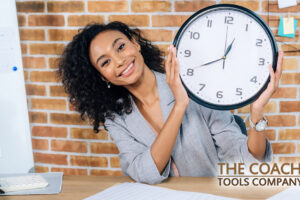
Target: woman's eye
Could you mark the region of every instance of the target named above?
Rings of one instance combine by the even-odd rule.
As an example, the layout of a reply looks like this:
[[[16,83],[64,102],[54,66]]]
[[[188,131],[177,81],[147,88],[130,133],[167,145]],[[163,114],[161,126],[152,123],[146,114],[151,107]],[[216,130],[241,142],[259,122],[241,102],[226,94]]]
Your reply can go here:
[[[104,66],[110,61],[107,60],[103,62],[101,66],[103,67]]]
[[[120,45],[118,49],[118,50],[122,50],[125,45],[124,43]]]

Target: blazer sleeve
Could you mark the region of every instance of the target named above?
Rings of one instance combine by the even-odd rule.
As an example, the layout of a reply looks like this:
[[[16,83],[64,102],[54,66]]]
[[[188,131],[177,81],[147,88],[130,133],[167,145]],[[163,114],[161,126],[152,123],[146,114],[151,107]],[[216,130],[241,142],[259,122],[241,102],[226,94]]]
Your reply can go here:
[[[109,119],[106,119],[105,126],[109,133],[112,137],[114,142],[117,146],[119,150],[119,154],[122,170],[125,175],[129,175],[133,179],[138,182],[146,183],[151,184],[156,184],[161,182],[169,176],[170,172],[171,159],[170,159],[161,175],[155,164],[150,151],[150,147],[144,145],[131,136],[129,132],[125,126],[118,123]]]
[[[242,134],[238,124],[236,122],[232,113],[229,111],[209,110],[211,111],[206,112],[207,123],[211,132],[217,151],[219,159],[223,161],[236,162],[241,162],[247,164],[247,165],[256,162],[260,162],[249,152],[247,142],[249,138]],[[265,153],[264,162],[271,162],[273,154],[271,146],[268,140],[266,138],[266,149]]]

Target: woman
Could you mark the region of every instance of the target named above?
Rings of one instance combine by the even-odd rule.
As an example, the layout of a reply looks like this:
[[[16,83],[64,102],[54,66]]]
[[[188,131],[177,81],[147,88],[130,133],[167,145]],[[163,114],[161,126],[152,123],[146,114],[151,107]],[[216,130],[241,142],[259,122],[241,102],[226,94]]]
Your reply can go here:
[[[190,100],[180,80],[175,47],[169,46],[167,58],[163,67],[161,52],[148,41],[141,36],[139,30],[129,29],[127,25],[119,22],[113,22],[106,25],[95,24],[86,26],[79,34],[74,37],[65,50],[60,63],[59,72],[66,90],[70,96],[70,102],[75,106],[82,116],[86,115],[93,120],[94,130],[98,131],[99,123],[103,122],[118,148],[123,173],[138,181],[152,184],[160,182],[169,176],[215,176],[217,172],[217,162],[241,162],[248,163],[262,161],[270,161],[272,156],[272,150],[264,134],[253,129],[248,130],[248,138],[243,135],[230,112],[213,110],[201,106]],[[280,53],[276,75],[270,66],[271,80],[267,88],[255,102],[251,104],[251,120],[255,123],[262,119],[264,107],[278,86],[281,70],[282,53]]]

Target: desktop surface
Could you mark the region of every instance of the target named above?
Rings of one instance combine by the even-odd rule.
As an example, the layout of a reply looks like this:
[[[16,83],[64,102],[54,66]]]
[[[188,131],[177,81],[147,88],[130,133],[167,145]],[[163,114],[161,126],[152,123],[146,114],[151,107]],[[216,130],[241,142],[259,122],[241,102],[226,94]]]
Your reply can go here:
[[[162,183],[155,185],[161,187],[178,190],[205,193],[228,197],[243,199],[266,199],[286,189],[287,188],[273,187],[274,188],[268,187],[232,187],[218,186],[218,182],[216,178],[192,177],[170,177]],[[83,199],[90,196],[102,191],[107,188],[119,183],[130,182],[135,182],[128,177],[124,176],[63,176],[63,182],[62,189],[61,193],[52,195],[38,195],[16,196],[4,196],[0,197],[1,200],[41,200],[39,199],[48,200],[59,199],[66,200],[72,200]]]

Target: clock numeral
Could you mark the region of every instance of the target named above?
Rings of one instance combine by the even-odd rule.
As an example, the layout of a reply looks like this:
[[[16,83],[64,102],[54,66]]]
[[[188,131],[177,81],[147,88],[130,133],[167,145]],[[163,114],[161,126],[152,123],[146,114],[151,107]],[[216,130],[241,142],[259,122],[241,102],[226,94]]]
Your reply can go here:
[[[242,94],[242,88],[236,88],[236,95],[237,95],[241,96]]]
[[[261,47],[262,45],[263,40],[261,39],[256,39],[256,46]]]
[[[248,24],[246,24],[246,30],[244,31],[248,32]]]
[[[257,76],[254,76],[250,81],[250,82],[257,83]]]
[[[184,57],[190,57],[191,55],[191,51],[189,50],[185,50],[184,53],[185,53]]]
[[[201,91],[202,91],[206,85],[207,84],[198,84],[202,87],[198,90]]]
[[[193,75],[194,69],[188,68],[187,71],[187,75],[189,76],[193,76],[194,74]]]
[[[265,59],[263,58],[259,58],[259,65],[262,66],[265,64]]]
[[[219,98],[223,98],[223,91],[219,91],[216,93],[216,97]]]
[[[207,23],[207,27],[210,28],[212,27],[212,20],[208,20]]]
[[[200,33],[198,32],[191,32],[190,35],[190,39],[193,39],[198,40],[200,37]]]
[[[233,20],[235,19],[231,16],[225,16],[225,22],[224,20],[225,24],[233,24]]]

